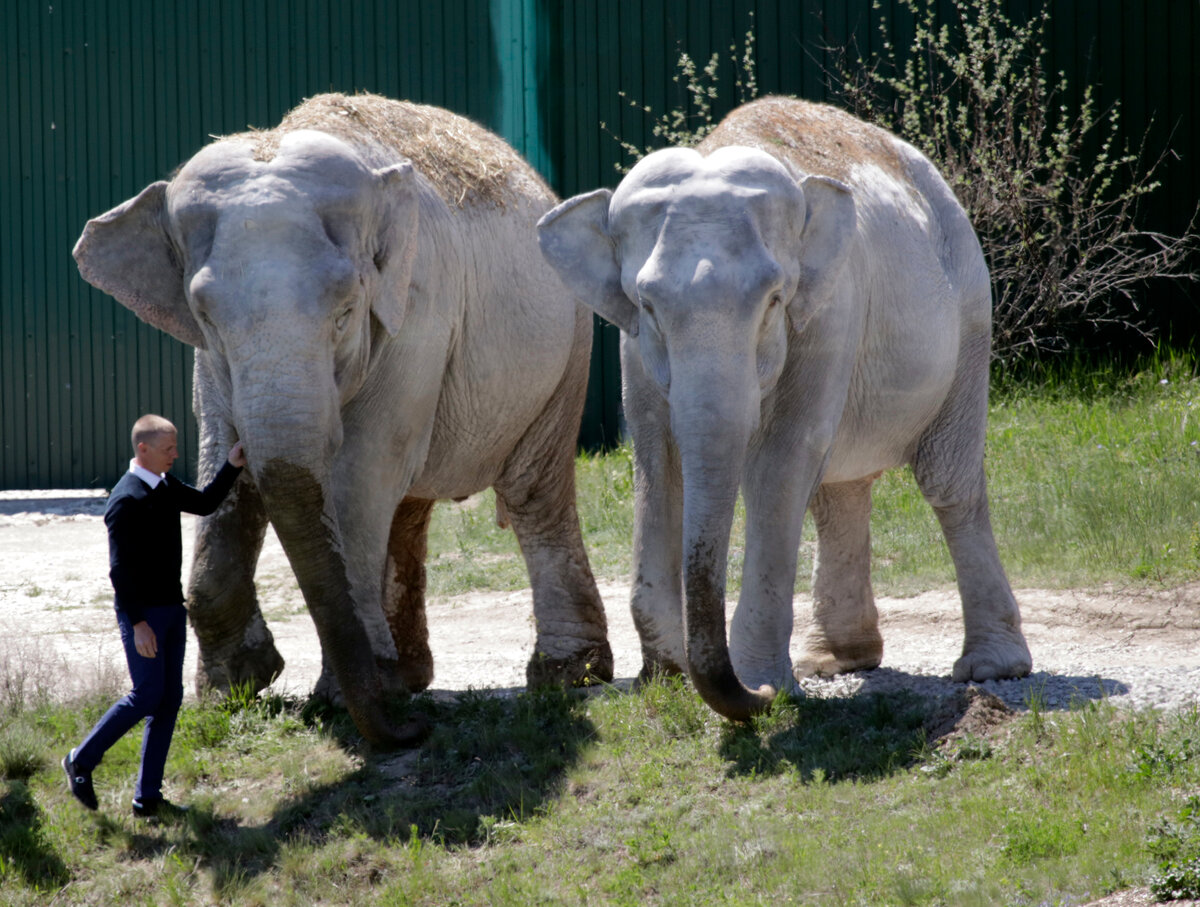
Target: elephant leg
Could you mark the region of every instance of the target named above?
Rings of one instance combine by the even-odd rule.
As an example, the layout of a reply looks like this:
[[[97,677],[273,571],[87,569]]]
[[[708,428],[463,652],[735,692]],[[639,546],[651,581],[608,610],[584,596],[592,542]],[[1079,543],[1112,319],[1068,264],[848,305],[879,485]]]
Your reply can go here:
[[[269,685],[285,666],[260,610],[253,578],[266,531],[267,519],[261,496],[249,476],[243,475],[217,512],[199,521],[195,539],[195,550],[188,592],[189,618],[199,644],[196,690],[216,690],[227,694],[234,686],[250,685],[255,692]]]
[[[402,698],[427,687],[432,678],[432,658],[427,645],[427,628],[424,615],[424,559],[426,532],[433,502],[405,498],[393,509],[386,504],[374,504],[372,496],[387,499],[390,482],[368,464],[357,463],[352,456],[366,445],[346,443],[348,457],[341,472],[345,483],[337,488],[337,513],[345,515],[340,521],[352,605],[369,643],[369,650],[359,653],[358,658],[372,658],[383,696]],[[314,688],[314,694],[338,705],[346,701],[329,654],[322,648],[322,671]],[[420,653],[423,646],[426,669],[411,664],[396,649],[403,639],[408,652]],[[407,603],[415,601],[417,614],[413,615]]]
[[[677,451],[665,432],[644,432],[634,445],[635,513],[631,610],[642,648],[643,664],[638,680],[643,683],[655,674],[687,674],[687,662],[684,639],[682,574],[683,494],[681,468]]]
[[[791,463],[781,451],[790,445],[790,440],[772,439],[750,452],[743,489],[746,511],[746,535],[741,594],[730,625],[730,657],[741,683],[752,688],[766,684],[775,689],[796,690],[790,653],[790,641],[794,624],[794,590],[798,552],[806,506],[823,462],[814,454],[805,462]]]
[[[797,666],[797,676],[826,676],[878,667],[882,660],[883,646],[870,577],[870,544],[871,479],[823,485],[818,490],[811,505],[817,536],[817,553],[813,576],[813,614],[803,656]]]
[[[957,384],[946,407],[919,444],[911,465],[918,485],[937,515],[955,567],[963,610],[965,635],[962,654],[953,667],[952,678],[960,682],[1027,676],[1032,669],[1032,659],[1020,627],[1019,609],[1002,566],[990,521],[983,456],[986,410],[986,370],[979,370],[979,374],[960,383],[973,393],[964,393]]]
[[[613,680],[613,659],[608,641],[605,612],[585,553],[574,500],[573,468],[564,479],[561,475],[557,481],[539,481],[525,493],[512,486],[497,484],[496,492],[518,538],[531,580],[536,636],[534,650],[526,669],[529,686],[563,683],[574,685]]]
[[[575,502],[574,443],[582,400],[564,401],[561,394],[514,450],[495,486],[499,507],[507,514],[519,542],[531,581],[536,634],[535,648],[525,671],[529,686],[563,683],[577,685],[595,681],[612,681],[613,663],[604,609],[584,548]]]
[[[427,537],[435,501],[405,498],[397,508],[393,517],[388,544],[388,553],[384,571],[381,603],[399,658],[398,673],[409,691],[414,693],[426,689],[432,681],[434,670],[425,608]]]

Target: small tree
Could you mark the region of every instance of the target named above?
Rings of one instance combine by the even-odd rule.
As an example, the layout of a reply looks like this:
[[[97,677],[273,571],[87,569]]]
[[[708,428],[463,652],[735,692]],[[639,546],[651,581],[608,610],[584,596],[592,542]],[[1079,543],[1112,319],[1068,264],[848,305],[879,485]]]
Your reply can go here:
[[[1137,298],[1151,278],[1195,279],[1193,257],[1200,246],[1192,226],[1178,238],[1138,227],[1138,203],[1160,186],[1155,176],[1167,153],[1144,166],[1144,146],[1133,151],[1119,143],[1119,105],[1099,112],[1091,86],[1084,90],[1078,111],[1068,110],[1066,75],[1048,75],[1045,34],[1050,15],[1045,8],[1021,25],[1004,15],[1001,0],[955,0],[953,21],[939,25],[936,0],[898,0],[916,20],[911,45],[899,49],[888,42],[886,23],[881,23],[885,54],[873,64],[844,60],[835,91],[851,111],[896,133],[930,156],[949,182],[975,225],[991,269],[994,291],[994,353],[1015,362],[1067,347],[1086,325],[1111,325],[1146,333]]]
[[[687,52],[680,52],[673,81],[683,86],[689,98],[686,102],[658,116],[651,127],[652,143],[644,149],[611,132],[603,120],[599,126],[618,142],[631,163],[616,163],[617,172],[625,173],[639,160],[654,150],[667,147],[691,147],[699,143],[719,125],[713,109],[718,97],[718,73],[720,65],[720,53],[713,53],[704,67],[698,70],[696,62]],[[756,41],[751,11],[751,28],[746,32],[740,57],[736,44],[729,47],[730,58],[736,68],[735,83],[738,104],[745,103],[758,97],[758,89],[755,50]],[[651,107],[629,98],[623,90],[618,95],[634,109],[645,114],[654,115]]]

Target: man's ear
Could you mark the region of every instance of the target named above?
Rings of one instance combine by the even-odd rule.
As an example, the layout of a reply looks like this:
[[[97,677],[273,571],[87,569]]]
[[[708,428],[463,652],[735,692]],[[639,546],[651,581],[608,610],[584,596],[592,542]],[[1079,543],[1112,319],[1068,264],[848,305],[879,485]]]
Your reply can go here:
[[[638,310],[625,294],[621,285],[621,270],[615,246],[609,234],[608,213],[611,192],[605,188],[566,200],[543,216],[538,225],[538,239],[543,254],[567,287],[584,303],[602,317],[630,335],[636,335],[638,330]]]
[[[375,246],[374,263],[380,274],[384,291],[376,294],[372,302],[372,312],[390,335],[395,336],[399,331],[408,308],[409,292],[416,253],[419,222],[419,206],[415,171],[411,163],[405,162],[374,171],[382,206]]]
[[[73,253],[83,279],[114,297],[142,320],[195,347],[206,349],[204,337],[187,304],[183,286],[182,266],[164,227],[166,181],[159,181],[150,185],[134,198],[89,221],[74,248]]]

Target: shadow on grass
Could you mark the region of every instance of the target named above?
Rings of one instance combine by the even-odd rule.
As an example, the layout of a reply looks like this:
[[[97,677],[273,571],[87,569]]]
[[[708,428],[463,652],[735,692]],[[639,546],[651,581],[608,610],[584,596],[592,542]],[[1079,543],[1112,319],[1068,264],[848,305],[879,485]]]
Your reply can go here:
[[[10,873],[18,874],[27,886],[40,890],[50,890],[64,885],[69,879],[68,868],[55,851],[47,844],[42,829],[43,822],[41,812],[23,781],[11,780],[6,782],[0,780],[0,878]]]
[[[972,684],[954,683],[947,677],[933,677],[880,668],[860,674],[862,685],[852,696],[780,698],[771,713],[746,725],[729,725],[722,734],[720,754],[730,763],[729,774],[738,776],[771,775],[794,771],[805,781],[873,780],[898,772],[927,760],[931,749],[946,734],[986,736],[990,728],[1022,712],[1065,710],[1127,694],[1130,688],[1121,681],[1097,676],[1065,676],[1038,672],[1024,678]]]
[[[211,873],[215,893],[228,897],[278,864],[281,849],[291,843],[319,846],[327,840],[364,836],[399,847],[420,847],[423,841],[470,845],[483,842],[497,822],[528,819],[558,793],[566,771],[595,732],[581,695],[551,688],[506,697],[468,691],[450,703],[419,697],[398,711],[395,717],[404,721],[413,710],[426,714],[435,724],[430,738],[418,749],[388,754],[365,754],[364,766],[353,774],[282,803],[265,826],[249,826],[215,815],[211,809],[192,809],[185,821],[189,825],[186,844],[172,843],[170,832],[150,829],[130,840],[131,849],[150,857],[174,846]],[[362,745],[345,711],[311,704],[303,709],[304,718],[353,751]]]
[[[878,779],[902,770],[915,763],[926,744],[925,724],[931,708],[925,700],[909,692],[880,694],[860,694],[846,698],[780,698],[770,714],[743,725],[727,725],[721,737],[719,754],[729,763],[729,776],[770,776],[793,771],[805,782]]]
[[[1050,710],[1068,710],[1093,701],[1099,701],[1128,694],[1131,690],[1127,684],[1119,680],[1098,675],[1062,675],[1039,671],[1024,677],[971,684],[1000,699],[1011,708],[1018,711],[1031,709]],[[969,685],[952,681],[949,676],[918,675],[885,667],[857,674],[863,681],[858,694],[885,694],[900,690],[934,701],[955,696]]]

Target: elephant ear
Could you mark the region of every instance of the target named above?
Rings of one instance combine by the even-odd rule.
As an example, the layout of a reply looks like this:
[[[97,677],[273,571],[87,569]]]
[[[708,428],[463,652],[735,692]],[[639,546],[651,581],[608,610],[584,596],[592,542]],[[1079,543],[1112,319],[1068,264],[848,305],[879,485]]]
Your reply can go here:
[[[408,298],[418,243],[419,207],[416,173],[411,163],[405,162],[374,171],[374,175],[380,184],[379,191],[383,204],[373,261],[381,276],[383,288],[372,301],[372,312],[390,335],[395,336],[399,331],[408,308]]]
[[[599,315],[631,336],[636,336],[638,329],[637,309],[625,294],[621,284],[621,270],[615,246],[609,234],[608,214],[611,192],[605,188],[576,196],[562,203],[543,216],[538,224],[538,241],[543,254],[566,286]]]
[[[857,223],[855,202],[850,188],[838,180],[821,176],[809,176],[800,183],[806,207],[803,231],[800,240],[800,270],[797,296],[789,306],[789,316],[795,331],[802,331],[812,315],[830,299],[848,260]]]
[[[134,198],[89,221],[72,252],[83,279],[115,298],[142,320],[195,347],[206,349],[204,337],[187,304],[181,264],[164,226],[166,181],[158,181],[147,187]]]

